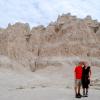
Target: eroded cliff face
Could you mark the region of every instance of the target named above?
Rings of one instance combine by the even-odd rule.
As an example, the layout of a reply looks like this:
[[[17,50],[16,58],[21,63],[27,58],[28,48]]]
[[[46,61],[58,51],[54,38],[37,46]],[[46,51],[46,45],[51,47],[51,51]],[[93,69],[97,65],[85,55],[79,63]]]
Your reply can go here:
[[[33,61],[34,59],[37,60],[37,58],[41,57],[64,56],[82,56],[99,57],[100,55],[100,45],[99,47],[100,41],[100,24],[98,21],[94,20],[89,16],[83,19],[80,19],[75,16],[71,16],[70,14],[63,14],[62,16],[58,16],[58,17],[57,21],[51,23],[46,27],[42,26],[42,25],[35,27],[34,26],[31,30],[28,24],[18,23],[11,25],[9,24],[7,28],[5,29],[0,29],[0,54],[3,55],[7,56],[20,62],[26,66],[31,66],[34,70],[33,66],[36,66],[34,62]]]

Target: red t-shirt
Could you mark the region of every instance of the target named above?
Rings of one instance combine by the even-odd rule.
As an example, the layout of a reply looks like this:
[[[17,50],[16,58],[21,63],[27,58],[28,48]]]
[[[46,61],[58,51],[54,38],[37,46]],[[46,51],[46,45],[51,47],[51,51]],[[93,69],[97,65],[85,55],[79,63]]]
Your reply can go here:
[[[75,69],[75,78],[77,79],[81,79],[82,77],[82,66],[80,65],[78,66],[76,66]]]

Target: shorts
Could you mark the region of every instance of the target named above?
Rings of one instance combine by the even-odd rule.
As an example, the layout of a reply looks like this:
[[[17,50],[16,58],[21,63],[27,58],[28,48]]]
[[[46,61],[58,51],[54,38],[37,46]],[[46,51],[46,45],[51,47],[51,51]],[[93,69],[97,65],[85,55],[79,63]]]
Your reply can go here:
[[[86,80],[82,80],[82,87],[85,88],[89,88],[90,80],[88,79]]]
[[[75,87],[83,85],[82,84],[81,79],[75,79]]]

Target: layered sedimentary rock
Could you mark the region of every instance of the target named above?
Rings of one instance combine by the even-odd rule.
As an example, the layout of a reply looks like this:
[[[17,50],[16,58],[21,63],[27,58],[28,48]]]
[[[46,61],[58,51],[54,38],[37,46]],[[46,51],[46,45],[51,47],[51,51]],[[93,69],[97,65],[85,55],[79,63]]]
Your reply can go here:
[[[100,23],[96,20],[91,20],[93,19],[89,16],[83,19],[78,18],[75,16],[71,16],[69,12],[68,14],[64,14],[58,17],[57,21],[51,23],[46,27],[45,27],[42,25],[35,27],[34,26],[31,30],[27,22],[26,24],[20,23],[16,23],[13,25],[9,24],[7,28],[5,29],[0,29],[0,54],[3,55],[7,56],[20,62],[24,65],[26,66],[30,66],[34,71],[34,66],[36,66],[36,62],[40,57],[65,56],[86,56],[99,57],[100,55],[100,45],[99,47],[100,41]]]

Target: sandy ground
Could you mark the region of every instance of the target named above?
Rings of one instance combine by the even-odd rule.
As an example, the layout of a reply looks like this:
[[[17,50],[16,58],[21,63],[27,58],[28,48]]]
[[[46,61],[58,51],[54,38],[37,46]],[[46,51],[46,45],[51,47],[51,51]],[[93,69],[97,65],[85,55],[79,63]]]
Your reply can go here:
[[[74,95],[74,79],[73,74],[74,66],[72,65],[68,65],[67,63],[67,66],[63,67],[58,67],[50,66],[44,69],[36,71],[37,72],[21,71],[14,71],[6,69],[0,69],[0,100],[77,100]],[[89,95],[89,97],[85,98],[81,98],[81,100],[99,100],[100,96],[100,68],[98,67],[92,67],[92,80],[94,85],[92,86],[90,86]]]

